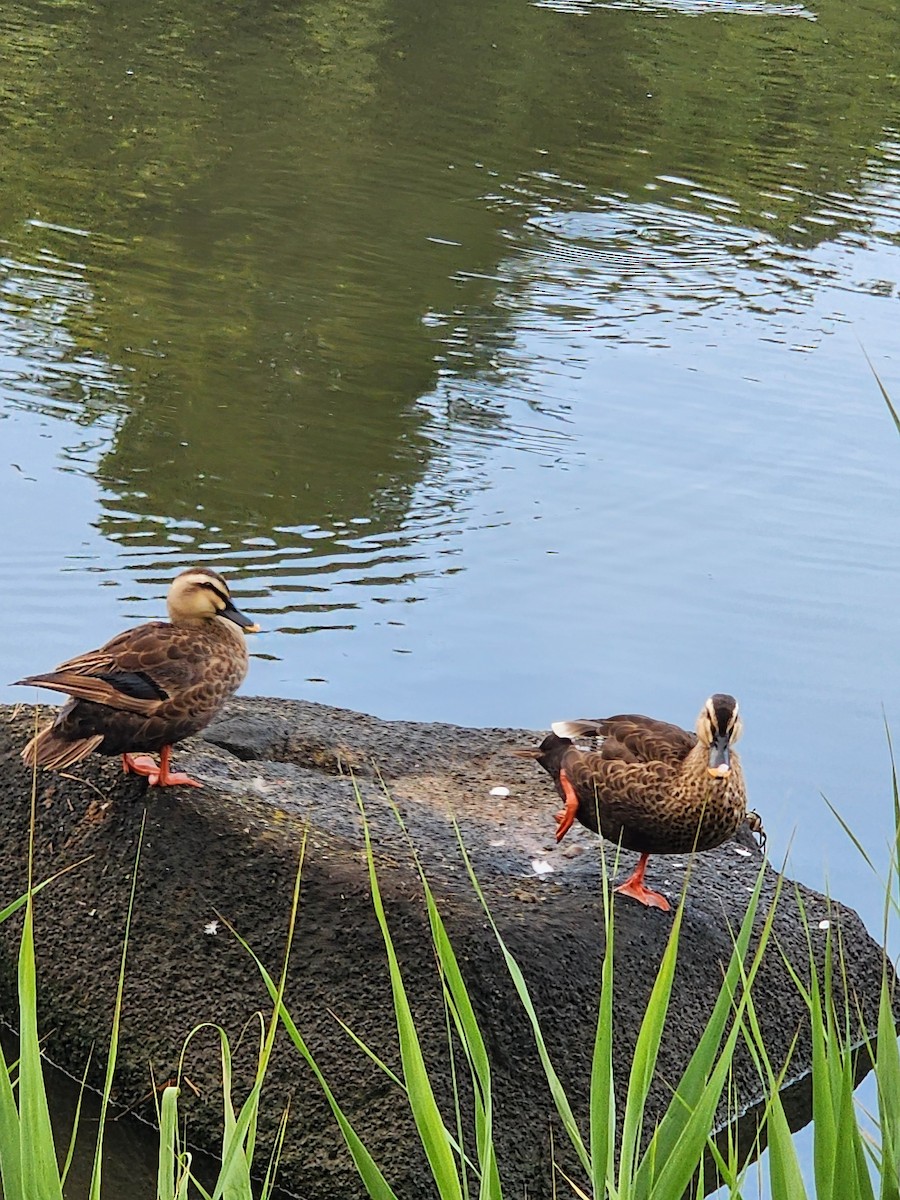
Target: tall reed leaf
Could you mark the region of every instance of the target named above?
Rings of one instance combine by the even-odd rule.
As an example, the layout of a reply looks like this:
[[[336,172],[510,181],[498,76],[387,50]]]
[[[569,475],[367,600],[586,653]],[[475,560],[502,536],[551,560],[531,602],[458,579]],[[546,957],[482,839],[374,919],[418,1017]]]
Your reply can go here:
[[[303,859],[306,843],[305,833],[295,881],[290,920],[290,924],[281,978],[277,984],[244,938],[222,917],[223,922],[255,963],[274,1005],[273,1020],[283,1026],[293,1044],[307,1063],[321,1087],[343,1136],[356,1168],[372,1200],[398,1200],[366,1147],[338,1103],[324,1075],[302,1037],[284,1003],[287,967],[298,910]]]
[[[178,1193],[178,1178],[179,1164],[177,1127],[178,1121],[177,1100],[180,1089],[169,1084],[164,1090],[159,1115],[159,1139],[157,1181],[157,1200],[176,1200]]]
[[[362,818],[373,906],[387,953],[390,979],[399,1039],[401,1060],[413,1118],[442,1200],[463,1200],[462,1188],[449,1137],[437,1104],[425,1063],[382,901],[375,864],[370,832],[360,792],[354,781]]]
[[[884,401],[893,420],[896,428],[900,433],[900,416],[891,399],[887,390],[875,369],[864,347],[861,346],[863,353],[875,379]]]
[[[495,936],[511,978],[530,1023],[538,1052],[555,1106],[571,1142],[587,1175],[591,1175],[590,1157],[585,1146],[563,1086],[552,1064],[524,975],[505,943],[488,905],[465,847],[458,825],[454,822],[455,829],[467,872]]]
[[[219,1029],[223,1076],[224,1125],[222,1166],[211,1199],[238,1200],[249,1195],[260,1100],[264,1080],[280,1023],[279,1013],[282,1009],[291,949],[295,933],[303,865],[309,831],[305,829],[302,837],[292,895],[285,949],[280,977],[273,996],[274,1006],[272,1015],[261,1039],[254,1083],[236,1118],[233,1106],[230,1045],[224,1030]]]
[[[20,1139],[20,1119],[12,1085],[12,1070],[7,1062],[0,1046],[0,1178],[3,1194],[8,1200],[24,1200]]]
[[[769,1178],[772,1200],[808,1200],[808,1196],[788,1123],[780,1096],[774,1090],[766,1114],[766,1126],[768,1137]],[[851,1196],[844,1196],[841,1200],[851,1200]]]
[[[807,1200],[807,1194],[795,1147],[790,1131],[780,1094],[796,1042],[796,1035],[780,1073],[776,1073],[766,1049],[751,992],[744,990],[746,1020],[741,1027],[745,1042],[758,1071],[760,1079],[768,1094],[768,1100],[762,1116],[762,1125],[768,1137],[768,1155],[769,1177],[772,1200]]]
[[[37,1025],[37,1006],[33,930],[33,902],[29,893],[25,914],[19,958],[18,979],[20,1018],[19,1114],[20,1118],[21,1170],[23,1197],[27,1200],[62,1200],[62,1190],[54,1147],[54,1142],[43,1078],[43,1070]]]
[[[119,969],[113,1020],[111,1030],[107,1066],[101,1101],[97,1137],[90,1189],[90,1200],[100,1200],[104,1131],[115,1071],[122,1006],[126,958],[135,898],[137,878],[146,821],[146,808],[142,817],[128,903],[125,929]]]
[[[23,1200],[62,1200],[62,1191],[43,1077],[43,1067],[37,1024],[37,992],[34,947],[34,908],[33,883],[34,835],[36,815],[36,767],[32,779],[28,859],[28,880],[27,897],[18,964],[19,1034],[20,1053],[18,1086],[19,1094],[19,1132],[21,1160],[21,1181]]]
[[[497,1160],[493,1139],[493,1104],[490,1065],[487,1051],[456,956],[427,880],[421,872],[433,941],[455,1025],[470,1067],[475,1105],[476,1143],[480,1173],[479,1200],[500,1200],[502,1194]]]
[[[624,1114],[619,1164],[619,1191],[624,1200],[632,1194],[635,1161],[639,1146],[646,1102],[657,1059],[668,1009],[677,958],[678,940],[683,919],[684,901],[683,896],[675,916],[663,956],[659,966],[636,1041],[629,1081]]]
[[[653,1153],[645,1155],[639,1167],[638,1182],[640,1194],[647,1195],[650,1185],[651,1163],[666,1162],[674,1155],[676,1144],[684,1137],[686,1116],[696,1109],[705,1092],[728,1019],[733,1014],[735,999],[741,983],[744,964],[760,899],[766,869],[764,863],[760,868],[738,935],[734,942],[728,967],[723,978],[723,983],[709,1019],[676,1088],[674,1102],[668,1106],[652,1139]],[[761,949],[768,940],[775,911],[780,895],[781,883],[779,879],[768,917],[760,938]],[[759,963],[762,953],[758,949],[755,959]],[[755,973],[755,965],[748,976],[749,982]]]
[[[882,979],[878,1018],[877,1057],[875,1067],[878,1097],[881,1152],[879,1165],[880,1181],[880,1200],[900,1200],[900,1057],[888,981],[886,971]]]
[[[276,1003],[279,1018],[291,1040],[314,1074],[330,1106],[353,1159],[354,1164],[372,1200],[398,1200],[366,1147],[338,1103],[333,1092],[283,1002],[278,1003],[278,988],[263,964],[244,939],[235,934],[238,940],[255,962],[271,997]]]
[[[473,1090],[476,1142],[480,1179],[479,1200],[501,1200],[502,1195],[499,1171],[493,1139],[493,1098],[489,1056],[457,958],[417,851],[402,816],[385,783],[381,780],[383,792],[407,841],[425,897],[431,935],[447,1004],[469,1067]],[[454,1076],[454,1095],[459,1109],[459,1097]],[[464,1171],[465,1158],[461,1156]],[[381,1066],[390,1075],[387,1067]]]
[[[236,1116],[232,1096],[233,1083],[230,1044],[225,1030],[219,1027],[219,1034],[222,1071],[223,1111],[223,1134],[222,1165],[213,1193],[214,1200],[222,1196],[226,1200],[244,1200],[251,1195],[250,1180],[250,1165],[252,1161],[252,1150],[245,1149],[245,1140],[258,1103],[260,1085],[259,1076],[241,1110],[240,1119]],[[258,1060],[262,1058],[265,1046],[261,1045]]]
[[[614,1157],[616,1108],[613,1065],[613,1028],[614,930],[613,907],[605,855],[601,852],[601,868],[605,939],[604,956],[601,971],[601,991],[591,1070],[590,1089],[590,1151],[591,1183],[594,1197],[603,1197],[608,1182],[611,1186],[614,1179]]]

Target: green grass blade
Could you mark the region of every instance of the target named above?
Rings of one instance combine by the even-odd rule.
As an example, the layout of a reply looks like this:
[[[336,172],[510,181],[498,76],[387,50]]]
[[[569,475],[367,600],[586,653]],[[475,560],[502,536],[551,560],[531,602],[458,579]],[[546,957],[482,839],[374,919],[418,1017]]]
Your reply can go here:
[[[807,1192],[791,1134],[780,1096],[776,1090],[772,1093],[767,1112],[766,1125],[768,1136],[768,1154],[769,1178],[772,1200],[807,1200]],[[849,1194],[841,1200],[852,1200]]]
[[[303,865],[309,831],[305,828],[301,842],[292,896],[285,950],[278,984],[273,993],[274,1008],[267,1027],[263,1026],[257,1058],[257,1066],[254,1084],[236,1117],[232,1097],[232,1065],[230,1045],[225,1031],[218,1026],[223,1083],[223,1143],[222,1162],[211,1200],[244,1200],[251,1192],[250,1176],[252,1171],[261,1094],[266,1073],[280,1022],[278,1016],[283,1000],[291,949],[295,933]],[[223,918],[224,923],[234,933],[233,927]]]
[[[64,1187],[74,1156],[78,1132],[79,1130],[82,1105],[90,1063],[90,1054],[82,1078],[71,1131],[67,1153],[61,1175],[61,1182]]]
[[[653,1197],[661,1200],[685,1194],[703,1160],[718,1105],[729,1074],[738,1036],[750,1037],[745,1031],[745,1011],[749,1008],[754,1030],[758,1033],[751,1002],[751,990],[772,933],[774,919],[781,892],[781,879],[777,884],[749,970],[745,969],[744,962],[761,892],[765,870],[764,866],[760,871],[738,935],[734,941],[731,960],[709,1022],[668,1107],[643,1157],[635,1179],[633,1195],[640,1198]],[[733,1013],[732,1028],[719,1055],[719,1045],[726,1017]],[[748,1046],[755,1059],[759,1058],[751,1039]],[[734,1003],[739,983],[742,991],[740,1001]],[[734,1177],[739,1173],[735,1163],[728,1172]],[[776,1086],[773,1073],[769,1067],[767,1078]],[[721,1156],[713,1146],[713,1156],[721,1163]]]
[[[665,950],[659,966],[639,1031],[634,1051],[624,1112],[619,1161],[619,1192],[624,1197],[631,1195],[635,1179],[635,1161],[638,1153],[646,1102],[658,1055],[669,1004],[677,959],[677,950],[684,909],[684,896],[675,915]]]
[[[423,889],[433,945],[440,973],[445,1002],[468,1063],[473,1092],[475,1134],[480,1177],[479,1200],[500,1200],[502,1195],[499,1171],[493,1139],[493,1100],[489,1057],[457,958],[417,851],[400,812],[382,778],[382,790],[406,839]],[[462,1153],[462,1127],[457,1135],[465,1183],[465,1165],[467,1160]],[[454,1093],[457,1115],[459,1111],[459,1099],[454,1074]],[[452,1061],[453,1045],[448,1032],[448,1043]]]
[[[841,1054],[843,1070],[838,1119],[842,1135],[837,1148],[837,1169],[835,1173],[835,1188],[833,1194],[836,1200],[840,1197],[857,1197],[861,1200],[875,1200],[860,1128],[856,1115],[854,1100],[853,1054],[846,1042]]]
[[[894,1023],[890,990],[886,971],[882,979],[878,1018],[877,1051],[875,1070],[879,1110],[879,1123],[882,1141],[880,1165],[881,1200],[900,1200],[900,1081],[900,1054]]]
[[[260,1200],[270,1200],[275,1186],[275,1181],[282,1153],[290,1115],[290,1102],[287,1103],[280,1119],[278,1130],[271,1152],[260,1194]]]
[[[177,1128],[178,1118],[177,1100],[181,1089],[171,1085],[164,1088],[159,1118],[159,1142],[157,1180],[157,1200],[175,1200],[177,1189],[178,1154],[177,1150],[178,1140]]]
[[[743,965],[748,949],[759,904],[766,867],[762,864],[749,903],[733,946],[732,953],[718,997],[700,1039],[676,1088],[677,1103],[669,1104],[654,1135],[656,1162],[666,1162],[673,1153],[676,1144],[684,1135],[684,1127],[687,1115],[696,1109],[705,1093],[727,1023],[734,1011],[734,998],[738,993],[742,977]],[[640,1194],[647,1194],[650,1187],[650,1172],[652,1160],[647,1156],[641,1163],[636,1181]],[[776,906],[780,897],[780,881],[771,908],[771,916],[762,932],[767,940]]]
[[[20,1012],[20,1059],[18,1084],[23,1195],[31,1200],[62,1200],[62,1191],[43,1077],[43,1065],[37,1025],[36,977],[33,934],[33,906],[29,895],[26,908],[19,957],[18,980]]]
[[[636,1197],[650,1197],[657,1200],[685,1195],[698,1167],[702,1163],[720,1098],[728,1078],[737,1041],[740,1035],[740,1013],[738,1013],[721,1054],[709,1074],[708,1081],[690,1109],[684,1109],[679,1123],[678,1134],[665,1158],[659,1155],[657,1143],[655,1160],[650,1159],[651,1149],[642,1161],[652,1162],[653,1170],[639,1172],[633,1192]],[[647,1180],[653,1181],[647,1191]],[[680,1104],[677,1096],[672,1103]]]
[[[601,853],[605,940],[604,956],[601,971],[601,990],[591,1069],[590,1088],[590,1157],[592,1190],[595,1197],[604,1197],[607,1181],[614,1178],[615,1119],[616,1111],[613,1066],[613,1033],[614,925],[611,896],[605,858]]]
[[[61,869],[32,887],[30,895],[35,897],[46,887],[58,879],[88,862],[92,856],[86,857]],[[26,892],[0,910],[0,924],[22,908],[27,903],[29,894]]]
[[[62,1200],[62,1190],[43,1076],[43,1066],[37,1023],[37,993],[34,942],[33,866],[36,799],[36,768],[32,780],[28,856],[28,882],[23,926],[18,963],[19,1035],[20,1052],[18,1086],[19,1100],[19,1130],[21,1153],[21,1179],[24,1200]]]
[[[397,1200],[396,1196],[338,1103],[322,1072],[283,1003],[278,1001],[278,988],[263,964],[246,941],[232,929],[234,936],[254,961],[272,1000],[276,1002],[278,1017],[295,1047],[307,1063],[321,1087],[348,1147],[359,1175],[373,1200]]]
[[[884,721],[891,771],[892,797],[894,824],[894,835],[885,907],[885,921],[887,925],[887,915],[891,907],[900,914],[900,784],[898,780],[897,768],[891,733],[885,714]],[[892,884],[895,879],[897,884],[898,894],[895,896]],[[885,944],[888,939],[885,933]]]
[[[875,866],[870,856],[839,811],[831,802],[824,793],[820,793],[826,804],[840,825],[843,831],[852,842],[857,851],[872,871],[876,872]]]
[[[120,963],[114,1012],[109,1045],[108,1058],[100,1109],[97,1139],[90,1188],[90,1200],[100,1200],[104,1133],[116,1063],[121,1015],[127,950],[133,913],[137,879],[146,821],[146,808],[142,817],[132,877]]]
[[[421,873],[433,942],[454,1023],[469,1064],[472,1081],[475,1107],[476,1145],[480,1174],[479,1197],[483,1200],[500,1200],[502,1192],[493,1136],[493,1106],[490,1064],[486,1046],[453,948],[429,885]]]
[[[738,935],[734,942],[731,960],[710,1019],[669,1106],[641,1161],[633,1183],[625,1180],[635,1198],[659,1200],[687,1195],[701,1167],[700,1190],[702,1196],[702,1167],[721,1096],[730,1075],[736,1044],[743,1031],[744,1010],[749,1001],[750,990],[770,936],[780,892],[777,888],[748,973],[743,967],[764,877],[764,867],[760,872]],[[719,1048],[725,1023],[729,1013],[733,1016],[732,1027],[720,1052]],[[743,996],[735,1007],[734,998],[739,980],[743,986]]]
[[[524,975],[505,943],[488,905],[463,842],[458,826],[454,821],[454,826],[467,872],[494,934],[513,983],[530,1023],[538,1052],[556,1109],[584,1170],[590,1177],[591,1171],[590,1159],[563,1086],[552,1064]]]
[[[813,1160],[817,1200],[832,1200],[834,1194],[834,1173],[839,1132],[832,1088],[831,1066],[829,1062],[827,1024],[823,1013],[817,967],[810,944],[810,986],[808,996],[812,1050],[812,1099],[814,1119]],[[841,1200],[842,1193],[838,1192],[834,1200]]]
[[[768,1139],[768,1163],[769,1185],[772,1200],[808,1200],[804,1181],[780,1095],[780,1091],[787,1073],[796,1043],[796,1035],[781,1071],[777,1076],[766,1049],[751,992],[745,988],[743,999],[745,1014],[742,1029],[746,1044],[768,1096],[768,1100],[762,1118],[762,1124]]]
[[[382,901],[370,833],[361,796],[357,786],[357,798],[362,816],[371,891],[373,906],[385,946],[399,1039],[401,1060],[413,1118],[442,1200],[463,1200],[461,1184],[449,1136],[438,1108],[425,1063]]]
[[[235,1113],[232,1097],[232,1062],[229,1040],[224,1030],[220,1027],[219,1032],[222,1073],[223,1115],[223,1135],[222,1164],[213,1194],[214,1200],[221,1196],[228,1200],[240,1200],[251,1195],[250,1174],[250,1165],[245,1147],[245,1141],[259,1096],[258,1079],[242,1107],[239,1118]]]
[[[223,918],[223,922],[255,963],[274,1004],[272,1021],[269,1028],[261,1068],[263,1072],[279,1024],[283,1026],[291,1040],[314,1074],[331,1108],[361,1179],[373,1200],[397,1200],[396,1196],[341,1108],[284,1004],[288,962],[295,928],[298,908],[301,876],[307,836],[304,832],[294,890],[285,955],[280,979],[277,985],[244,938]],[[261,1086],[261,1074],[257,1083]]]
[[[357,1035],[343,1019],[336,1015],[332,1010],[328,1010],[330,1014],[346,1034],[358,1047],[396,1087],[406,1094],[407,1090],[405,1084],[387,1064],[378,1056],[364,1040]]]
[[[884,401],[899,433],[900,433],[900,414],[895,407],[870,358],[864,347],[860,343],[863,354],[875,379]]]
[[[46,1097],[37,1023],[37,988],[33,928],[33,899],[43,888],[87,860],[83,859],[62,869],[37,885],[33,881],[33,858],[36,794],[36,770],[32,778],[28,855],[28,887],[25,893],[0,911],[0,924],[24,906],[26,910],[18,964],[18,981],[20,1016],[19,1102],[17,1106],[12,1084],[12,1071],[0,1048],[0,1177],[5,1200],[40,1200],[61,1195],[62,1184],[57,1165],[55,1148]],[[70,1144],[66,1170],[73,1153]]]
[[[8,1200],[25,1200],[23,1188],[21,1165],[21,1141],[19,1113],[12,1086],[10,1069],[0,1048],[0,1184],[2,1184],[2,1195]]]

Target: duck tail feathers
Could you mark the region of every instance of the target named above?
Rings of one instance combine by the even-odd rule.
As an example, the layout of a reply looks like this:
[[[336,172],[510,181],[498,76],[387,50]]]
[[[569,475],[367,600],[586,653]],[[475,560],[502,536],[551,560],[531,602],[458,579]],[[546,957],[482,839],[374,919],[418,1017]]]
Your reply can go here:
[[[51,722],[35,735],[27,744],[21,754],[23,762],[30,767],[38,766],[53,769],[62,769],[72,766],[86,757],[99,746],[103,739],[102,733],[75,740],[66,739],[53,729],[55,725]]]
[[[603,741],[602,727],[604,722],[600,720],[580,719],[574,720],[553,722],[550,727],[555,735],[560,738],[566,738],[574,741],[587,738]]]

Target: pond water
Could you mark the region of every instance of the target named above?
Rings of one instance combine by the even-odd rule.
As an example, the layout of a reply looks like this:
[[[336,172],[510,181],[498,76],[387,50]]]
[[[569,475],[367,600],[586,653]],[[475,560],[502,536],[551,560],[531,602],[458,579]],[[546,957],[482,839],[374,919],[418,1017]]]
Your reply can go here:
[[[260,619],[247,692],[318,700],[391,717],[545,728],[555,718],[639,710],[689,725],[710,691],[733,691],[743,705],[745,771],[775,862],[856,907],[877,932],[883,893],[822,801],[834,802],[879,864],[892,828],[886,720],[898,735],[900,442],[865,356],[899,401],[900,235],[900,16],[893,0],[818,3],[463,0],[449,6],[382,0],[190,4],[10,3],[3,11],[0,239],[0,576],[6,599],[0,646],[5,681],[49,667],[132,623],[161,615],[170,576],[199,561],[227,572],[240,606]],[[31,698],[3,685],[2,701]]]

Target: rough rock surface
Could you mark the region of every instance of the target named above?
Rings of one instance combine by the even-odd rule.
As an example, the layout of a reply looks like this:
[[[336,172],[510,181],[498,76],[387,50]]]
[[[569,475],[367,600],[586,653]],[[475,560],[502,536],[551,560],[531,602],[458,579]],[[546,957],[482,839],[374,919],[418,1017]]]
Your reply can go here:
[[[122,777],[117,762],[93,757],[69,773],[38,776],[35,879],[81,862],[42,892],[35,905],[43,1027],[50,1057],[80,1075],[94,1046],[93,1080],[99,1082],[111,1017],[130,885],[142,816],[146,821],[127,967],[116,1098],[152,1119],[150,1064],[157,1082],[174,1076],[185,1035],[202,1021],[221,1024],[234,1042],[254,1012],[268,1009],[267,996],[254,964],[225,927],[209,924],[223,916],[245,937],[274,974],[280,967],[301,838],[309,830],[298,925],[285,1001],[343,1107],[400,1197],[425,1198],[434,1191],[402,1093],[347,1038],[335,1019],[338,1014],[392,1069],[400,1070],[385,951],[371,905],[359,812],[348,768],[358,779],[373,834],[381,890],[428,1062],[448,1121],[452,1116],[444,1014],[418,877],[381,780],[396,803],[428,874],[469,985],[492,1058],[500,1168],[509,1195],[550,1196],[550,1128],[553,1110],[531,1034],[494,939],[465,873],[450,820],[455,816],[500,930],[525,973],[551,1055],[583,1127],[603,945],[599,839],[576,825],[560,848],[554,843],[556,796],[546,774],[507,753],[512,746],[535,744],[531,731],[385,721],[312,703],[239,698],[205,734],[177,749],[176,765],[204,779],[204,788],[149,790],[144,780]],[[735,841],[697,858],[690,883],[670,1017],[650,1098],[651,1113],[663,1111],[712,1005],[762,859],[746,829]],[[281,1039],[265,1085],[263,1141],[291,1097],[291,1119],[280,1178],[286,1189],[309,1200],[364,1194],[318,1085],[293,1048]],[[624,1090],[636,1033],[673,918],[621,897],[615,906],[617,1085]],[[883,956],[854,913],[804,888],[784,891],[774,924],[779,947],[802,975],[808,973],[808,947],[795,895],[801,895],[814,937],[825,918],[841,923],[851,985],[873,1027]],[[31,779],[17,755],[35,725],[33,708],[5,709],[0,727],[0,859],[5,865],[1,905],[19,895],[25,885]],[[781,1061],[800,1028],[790,1076],[801,1076],[810,1059],[803,1009],[776,950],[764,963],[756,998],[773,1061]],[[218,1039],[209,1031],[194,1038],[187,1052],[185,1105],[194,1142],[215,1149],[222,1105]],[[13,1020],[18,922],[0,925],[0,1003]],[[649,881],[677,901],[688,860],[677,856],[651,859]],[[760,1100],[760,1087],[749,1061],[738,1061],[735,1081],[745,1106]],[[247,1087],[249,1054],[238,1054],[238,1090]],[[775,891],[776,873],[767,868],[763,907]],[[510,788],[507,799],[489,796],[496,784]],[[752,798],[765,820],[765,797]]]

